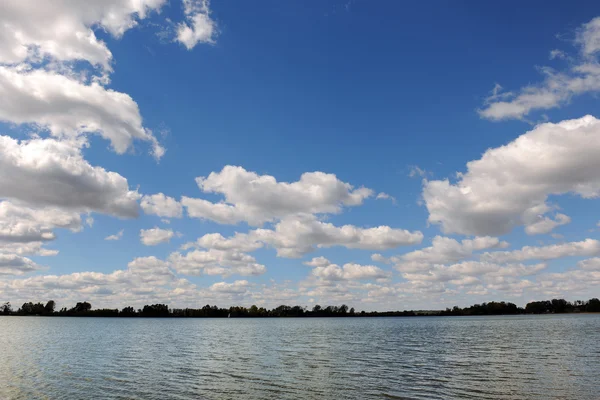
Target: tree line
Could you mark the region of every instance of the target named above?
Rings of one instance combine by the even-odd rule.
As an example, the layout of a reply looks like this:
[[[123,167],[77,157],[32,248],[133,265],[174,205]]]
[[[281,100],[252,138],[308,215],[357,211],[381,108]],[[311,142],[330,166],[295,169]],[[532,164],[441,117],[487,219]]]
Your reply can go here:
[[[64,308],[56,310],[56,304],[52,299],[45,304],[27,302],[15,311],[9,301],[0,306],[0,315],[76,316],[97,317],[164,317],[187,318],[224,318],[229,317],[240,318],[299,317],[344,317],[355,316],[359,317],[394,316],[400,317],[419,316],[459,316],[482,315],[505,315],[559,313],[600,312],[600,301],[597,297],[586,301],[579,300],[572,302],[561,299],[529,302],[525,308],[517,307],[514,303],[506,302],[491,302],[473,305],[469,307],[461,308],[457,306],[439,311],[412,311],[356,312],[354,308],[350,308],[346,305],[322,307],[316,304],[311,310],[305,307],[284,305],[271,309],[267,309],[253,305],[249,308],[238,306],[234,306],[227,308],[220,308],[215,305],[206,305],[199,309],[189,308],[170,308],[165,304],[146,305],[142,308],[137,310],[130,306],[122,309],[92,309],[90,302],[79,302],[70,309]]]

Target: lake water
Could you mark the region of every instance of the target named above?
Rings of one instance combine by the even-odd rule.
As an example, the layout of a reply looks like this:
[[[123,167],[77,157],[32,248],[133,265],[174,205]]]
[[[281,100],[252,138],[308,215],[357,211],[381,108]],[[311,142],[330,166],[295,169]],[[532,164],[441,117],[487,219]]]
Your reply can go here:
[[[135,319],[0,317],[0,399],[346,399],[600,399],[600,315],[566,315],[560,316],[464,317],[281,319]]]

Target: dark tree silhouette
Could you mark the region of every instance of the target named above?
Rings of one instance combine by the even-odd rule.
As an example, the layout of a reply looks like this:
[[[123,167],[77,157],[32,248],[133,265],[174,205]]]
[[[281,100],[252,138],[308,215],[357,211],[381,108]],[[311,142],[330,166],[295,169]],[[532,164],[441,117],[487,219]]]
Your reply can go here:
[[[53,300],[49,300],[45,306],[44,308],[46,314],[50,314],[54,313],[55,307],[55,303]]]
[[[8,315],[12,313],[12,307],[10,302],[7,302],[0,306],[0,313],[5,314],[3,315]]]
[[[227,308],[221,308],[207,304],[201,308],[169,309],[168,305],[164,304],[145,305],[142,309],[137,310],[130,306],[124,308],[120,311],[116,309],[92,309],[92,305],[88,302],[78,302],[71,310],[64,307],[59,311],[55,311],[56,305],[53,300],[49,300],[46,304],[29,302],[24,303],[15,313],[8,301],[0,307],[0,315],[39,315],[48,316],[133,317],[218,318],[225,318],[229,316],[235,318],[296,317],[400,317],[423,316],[463,316],[531,314],[553,313],[600,312],[600,299],[593,298],[588,301],[577,300],[573,302],[569,302],[563,299],[558,299],[529,302],[525,308],[520,308],[509,302],[491,302],[473,305],[469,307],[461,308],[457,306],[441,311],[408,311],[358,312],[344,304],[337,306],[330,305],[324,308],[317,304],[310,310],[298,305],[294,306],[282,305],[270,310],[254,305],[248,308],[241,306],[234,306]]]

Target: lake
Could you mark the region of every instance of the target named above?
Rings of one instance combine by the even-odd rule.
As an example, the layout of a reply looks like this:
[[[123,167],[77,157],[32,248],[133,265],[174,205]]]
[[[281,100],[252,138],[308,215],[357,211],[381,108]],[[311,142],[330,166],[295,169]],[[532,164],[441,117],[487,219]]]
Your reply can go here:
[[[242,319],[161,319],[22,317],[0,317],[0,399],[383,399],[600,399],[600,315],[579,315],[468,317]]]

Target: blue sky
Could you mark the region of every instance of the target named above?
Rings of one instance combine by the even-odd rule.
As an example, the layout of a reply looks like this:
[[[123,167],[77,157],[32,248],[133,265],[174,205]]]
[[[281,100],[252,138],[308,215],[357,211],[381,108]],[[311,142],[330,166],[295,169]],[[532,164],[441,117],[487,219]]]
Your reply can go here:
[[[588,1],[575,6],[562,2],[495,3],[463,2],[225,2],[148,0],[144,2],[93,3],[87,10],[59,2],[50,10],[36,10],[35,2],[8,2],[2,20],[0,54],[1,81],[0,122],[3,160],[0,197],[0,301],[56,300],[61,306],[86,299],[96,306],[119,307],[165,301],[173,306],[249,304],[349,304],[359,309],[433,308],[501,300],[523,303],[548,297],[587,298],[598,295],[600,280],[597,198],[600,194],[600,177],[594,164],[600,155],[600,122],[594,119],[599,89],[600,5]],[[42,29],[31,25],[46,12],[49,21]],[[195,180],[206,176],[204,191]]]

